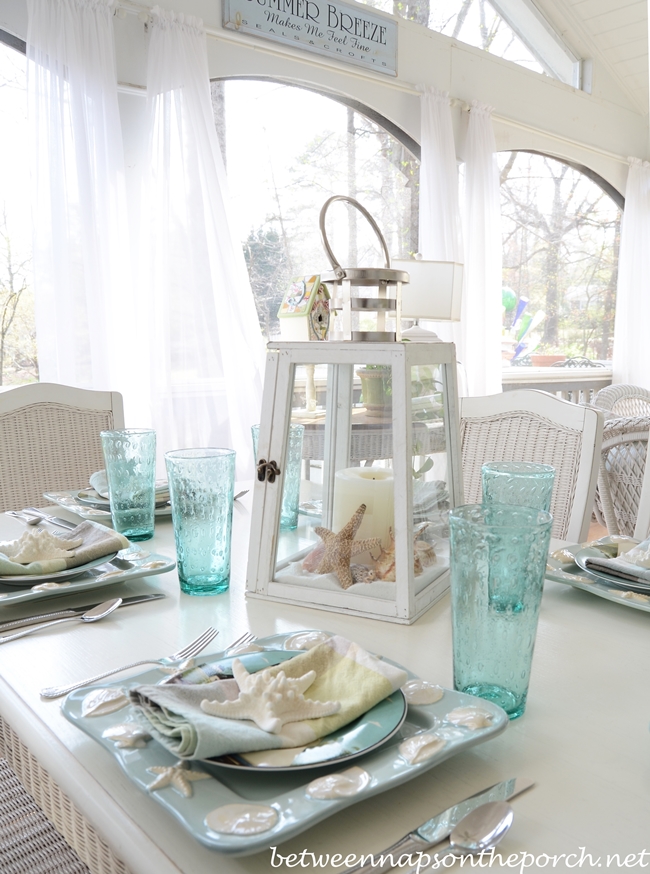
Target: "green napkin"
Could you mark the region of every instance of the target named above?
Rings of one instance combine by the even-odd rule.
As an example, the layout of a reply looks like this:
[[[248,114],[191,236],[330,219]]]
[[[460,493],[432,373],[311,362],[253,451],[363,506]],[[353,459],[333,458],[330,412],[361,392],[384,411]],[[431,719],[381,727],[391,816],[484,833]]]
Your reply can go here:
[[[72,550],[73,554],[69,557],[33,561],[27,564],[23,564],[13,561],[0,551],[0,575],[6,576],[31,575],[43,575],[81,566],[89,562],[114,553],[130,546],[130,542],[122,535],[98,523],[85,521],[75,528],[66,533],[62,540],[61,547],[65,549],[65,541],[82,541],[81,545]]]
[[[270,734],[249,720],[234,720],[208,714],[201,709],[201,702],[234,700],[240,695],[236,680],[222,680],[196,685],[179,685],[139,686],[130,691],[139,720],[155,738],[173,754],[185,759],[201,759],[237,753],[303,746],[329,734],[356,719],[403,685],[407,678],[406,672],[368,653],[356,644],[336,635],[303,654],[268,669],[272,677],[282,670],[289,679],[299,677],[312,670],[316,672],[316,679],[303,695],[309,700],[340,702],[340,710],[333,715],[284,724],[280,734]]]

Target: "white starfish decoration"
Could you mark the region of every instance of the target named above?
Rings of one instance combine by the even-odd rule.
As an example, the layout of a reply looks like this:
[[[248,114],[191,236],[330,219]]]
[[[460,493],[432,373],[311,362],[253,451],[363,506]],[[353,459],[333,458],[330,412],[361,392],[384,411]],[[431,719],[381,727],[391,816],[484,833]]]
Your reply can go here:
[[[191,782],[211,778],[207,773],[199,771],[193,771],[189,769],[189,763],[180,760],[176,765],[170,766],[156,766],[146,769],[150,773],[160,775],[147,787],[149,791],[154,791],[166,787],[170,785],[176,792],[186,798],[192,797],[193,793]]]
[[[316,671],[310,671],[298,678],[287,678],[284,672],[280,670],[274,677],[269,669],[250,675],[239,659],[235,659],[232,664],[234,677],[241,691],[237,700],[221,702],[205,700],[201,701],[201,709],[208,714],[233,719],[249,719],[256,723],[261,729],[270,733],[278,734],[285,723],[327,716],[337,713],[340,709],[340,702],[322,702],[304,698],[303,692],[316,680]]]

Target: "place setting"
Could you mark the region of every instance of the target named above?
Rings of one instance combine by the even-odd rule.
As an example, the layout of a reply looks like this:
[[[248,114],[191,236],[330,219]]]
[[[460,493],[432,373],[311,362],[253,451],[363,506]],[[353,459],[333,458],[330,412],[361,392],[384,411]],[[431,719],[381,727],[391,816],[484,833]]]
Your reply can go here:
[[[0,542],[0,608],[126,583],[143,577],[166,573],[175,567],[175,562],[164,555],[149,552],[133,544],[125,536],[88,520],[78,525],[70,523],[64,530],[54,533],[46,527],[29,524],[21,535],[12,540]]]
[[[508,725],[508,715],[494,703],[429,683],[393,661],[369,653],[352,641],[318,629],[264,637],[247,645],[206,656],[173,679],[156,670],[98,687],[85,687],[71,693],[62,705],[65,717],[112,753],[131,781],[173,814],[198,841],[225,854],[247,855],[288,839],[341,809],[402,784],[460,752],[500,734]]]
[[[605,599],[634,609],[650,612],[650,540],[641,542],[624,535],[610,535],[582,544],[569,545],[549,553],[546,578],[563,583],[588,592]]]

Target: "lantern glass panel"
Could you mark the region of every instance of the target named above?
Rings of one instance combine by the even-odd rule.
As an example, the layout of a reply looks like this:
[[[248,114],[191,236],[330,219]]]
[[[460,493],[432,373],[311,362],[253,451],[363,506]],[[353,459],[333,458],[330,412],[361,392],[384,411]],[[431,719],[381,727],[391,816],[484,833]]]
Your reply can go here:
[[[435,579],[449,567],[449,534],[448,515],[450,507],[450,494],[446,428],[444,417],[444,380],[441,365],[418,365],[411,367],[411,384],[412,470],[415,586],[416,592]]]
[[[302,426],[302,456],[297,527],[291,531],[279,527],[274,580],[282,583],[340,592],[346,590],[369,597],[395,600],[394,540],[393,410],[392,406],[393,370],[390,365],[331,364],[327,365],[297,365],[294,370],[290,427]],[[355,533],[349,532],[353,553],[350,562],[343,557],[346,548],[335,545],[324,557],[323,540],[316,532],[320,527],[338,535],[351,523],[358,525]],[[284,469],[289,469],[290,440]]]

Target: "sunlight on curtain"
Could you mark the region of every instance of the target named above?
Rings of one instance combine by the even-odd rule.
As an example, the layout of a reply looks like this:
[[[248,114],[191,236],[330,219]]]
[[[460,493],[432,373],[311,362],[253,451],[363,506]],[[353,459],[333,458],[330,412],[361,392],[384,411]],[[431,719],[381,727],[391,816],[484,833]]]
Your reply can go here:
[[[236,448],[238,459],[238,477],[251,479],[253,472],[250,426],[259,422],[264,354],[263,343],[242,250],[229,221],[225,173],[211,108],[205,36],[200,20],[154,8],[151,28],[147,77],[149,154],[143,192],[141,248],[143,269],[139,285],[143,296],[140,320],[149,330],[150,355],[149,368],[152,421],[157,431],[160,450],[191,446],[219,446]]]
[[[499,179],[490,107],[473,100],[470,114],[465,149],[465,189],[464,222],[465,276],[458,357],[465,365],[470,396],[488,395],[501,392],[502,365],[501,360],[501,321],[502,251]]]
[[[111,0],[28,0],[27,71],[32,177],[32,201],[34,236],[34,283],[40,379],[86,388],[124,390],[120,373],[124,360],[115,353],[116,339],[127,337],[122,322],[128,299],[128,241],[125,218],[123,153],[115,71]]]
[[[625,208],[622,221],[613,354],[613,382],[634,384],[650,389],[650,349],[647,338],[647,328],[650,323],[650,247],[650,163],[631,157],[625,196]]]

